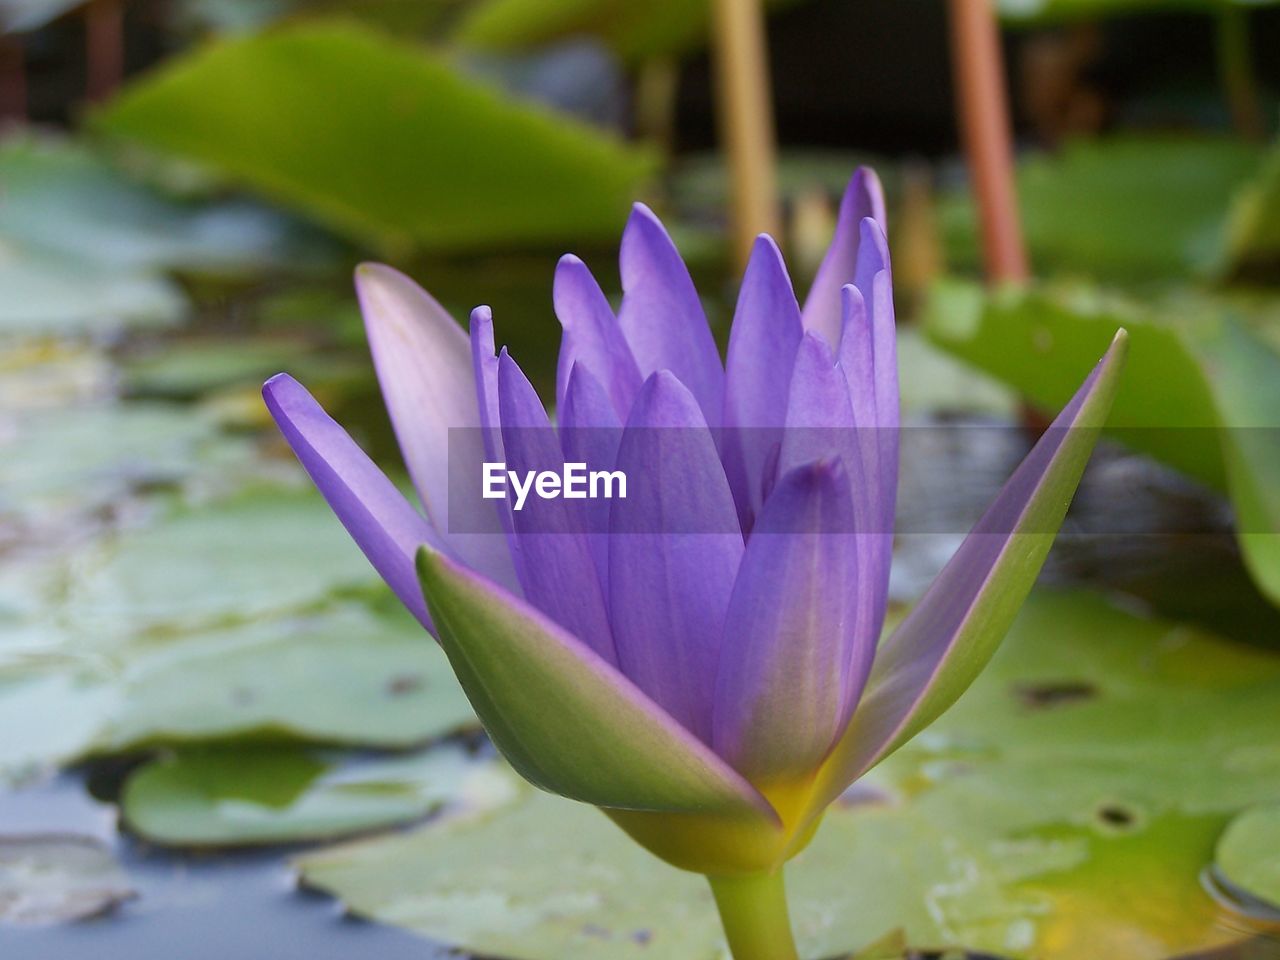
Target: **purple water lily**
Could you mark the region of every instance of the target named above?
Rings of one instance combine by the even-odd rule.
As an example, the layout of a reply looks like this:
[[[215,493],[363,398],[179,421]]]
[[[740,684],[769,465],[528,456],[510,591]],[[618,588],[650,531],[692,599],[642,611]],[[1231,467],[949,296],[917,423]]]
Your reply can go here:
[[[620,247],[623,298],[616,314],[582,261],[565,256],[555,273],[554,306],[564,330],[556,387],[560,445],[542,401],[507,351],[495,354],[492,319],[486,307],[472,313],[470,340],[435,300],[403,275],[381,265],[358,268],[357,285],[377,372],[403,454],[426,514],[414,507],[296,381],[283,374],[266,383],[265,398],[284,435],[342,522],[400,599],[440,641],[488,733],[512,765],[537,786],[600,807],[637,841],[672,864],[710,876],[736,957],[793,958],[778,868],[808,842],[825,808],[850,784],[948,708],[987,662],[1038,573],[1111,403],[1125,350],[1122,333],[923,598],[883,642],[898,466],[898,384],[891,274],[882,194],[874,174],[860,169],[842,201],[835,237],[802,308],[774,241],[759,238],[742,284],[723,365],[687,268],[656,216],[637,205]],[[602,526],[572,525],[563,511],[526,517],[505,501],[469,501],[449,475],[453,455],[525,463],[584,458],[618,467],[632,481],[627,500],[601,506]],[[456,522],[474,510],[497,511],[497,533]],[[596,435],[617,437],[586,452],[573,447]]]

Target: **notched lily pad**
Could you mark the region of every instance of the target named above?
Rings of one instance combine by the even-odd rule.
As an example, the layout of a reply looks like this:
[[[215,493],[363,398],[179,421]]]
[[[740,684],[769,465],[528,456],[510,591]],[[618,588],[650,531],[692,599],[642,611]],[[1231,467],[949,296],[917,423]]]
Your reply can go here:
[[[0,836],[0,924],[21,925],[44,925],[89,919],[107,913],[135,895],[127,876],[105,844],[94,838],[68,834]]]
[[[961,948],[975,955],[1020,958],[1157,960],[1230,941],[1231,926],[1200,884],[1215,838],[1238,810],[1271,799],[1280,774],[1280,754],[1266,746],[1280,697],[1280,658],[1121,611],[1093,595],[1034,594],[994,663],[949,714],[862,781],[893,798],[890,802],[833,806],[817,836],[789,870],[789,891],[803,956],[832,957],[883,936],[886,923],[901,924],[908,945],[925,957]],[[673,870],[645,854],[595,810],[531,791],[525,799],[488,815],[443,823],[304,856],[298,862],[307,883],[338,895],[353,911],[483,954],[530,960],[556,960],[579,955],[615,960],[661,955],[666,960],[705,960],[723,949],[710,897],[701,879]],[[1049,709],[1028,709],[1021,691],[1064,679],[1089,686],[1094,695]]]
[[[129,778],[120,801],[128,827],[148,840],[174,846],[235,846],[331,839],[419,819],[440,808],[473,812],[498,806],[515,795],[516,782],[512,773],[490,760],[477,760],[459,745],[451,744],[403,757],[367,758],[350,762],[294,748],[255,748],[236,747],[184,750],[143,767]]]

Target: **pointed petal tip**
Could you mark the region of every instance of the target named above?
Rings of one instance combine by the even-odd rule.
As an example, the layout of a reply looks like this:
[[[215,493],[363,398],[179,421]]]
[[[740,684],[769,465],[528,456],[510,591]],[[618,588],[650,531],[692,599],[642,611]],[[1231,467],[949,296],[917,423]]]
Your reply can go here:
[[[296,379],[286,372],[280,372],[268,378],[262,385],[262,393],[265,399],[272,396],[280,390],[296,386],[301,386]]]

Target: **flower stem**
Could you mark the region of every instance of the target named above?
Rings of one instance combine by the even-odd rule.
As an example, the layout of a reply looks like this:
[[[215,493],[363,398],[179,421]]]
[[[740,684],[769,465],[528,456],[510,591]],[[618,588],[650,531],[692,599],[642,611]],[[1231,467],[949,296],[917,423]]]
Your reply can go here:
[[[718,112],[729,163],[733,197],[732,212],[734,245],[737,256],[744,264],[757,234],[766,232],[779,237],[780,217],[776,178],[776,146],[762,0],[714,0],[713,8],[716,49]]]
[[[990,0],[949,0],[953,67],[964,142],[979,210],[987,278],[994,283],[1026,281],[1030,273],[1018,212],[1015,185],[1011,122],[1004,82],[1003,60],[997,20]]]
[[[773,872],[731,877],[708,877],[734,960],[799,960],[791,928],[784,887],[783,872],[781,868]]]
[[[1249,10],[1243,6],[1227,3],[1217,12],[1217,53],[1220,76],[1236,132],[1248,140],[1259,141],[1265,139],[1266,132],[1259,100],[1249,32]]]

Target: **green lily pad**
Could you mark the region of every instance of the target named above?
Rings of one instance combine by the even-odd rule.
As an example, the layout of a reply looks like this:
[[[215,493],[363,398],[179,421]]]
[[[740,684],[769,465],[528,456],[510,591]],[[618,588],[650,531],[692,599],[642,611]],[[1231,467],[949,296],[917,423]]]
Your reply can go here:
[[[240,475],[251,476],[255,468],[251,444],[245,439],[221,435],[212,419],[188,408],[151,404],[103,404],[39,410],[12,418],[0,440],[0,453],[7,465],[0,483],[0,533],[13,526],[15,538],[50,543],[52,527],[71,527],[81,536],[91,514],[126,498],[133,490],[197,482],[210,489],[232,482]]]
[[[1219,876],[1235,890],[1280,910],[1280,805],[1263,805],[1246,811],[1233,820],[1218,840],[1215,856],[1215,865]]]
[[[45,136],[17,135],[0,142],[0,179],[5,185],[5,199],[0,208],[0,237],[32,250],[118,271],[140,271],[176,268],[217,273],[257,272],[267,267],[301,266],[316,262],[328,252],[326,243],[277,212],[250,202],[185,203],[172,200],[127,177],[81,143]]]
[[[149,841],[176,846],[226,846],[281,843],[329,839],[417,820],[446,805],[455,811],[475,811],[500,805],[514,796],[516,781],[511,773],[493,762],[478,762],[459,746],[444,746],[417,755],[344,763],[300,750],[241,747],[183,751],[145,766],[128,779],[120,801],[129,828]]]
[[[1043,274],[1069,273],[1102,279],[1148,281],[1154,277],[1184,277],[1190,272],[1209,272],[1220,267],[1226,247],[1225,215],[1232,198],[1256,173],[1265,155],[1263,148],[1232,139],[1123,136],[1069,144],[1056,154],[1033,155],[1018,165],[1019,207],[1032,260]],[[956,265],[977,266],[979,251],[975,213],[968,191],[951,196],[940,206],[939,217],[950,255]],[[1235,229],[1242,238],[1252,234],[1244,224]]]
[[[99,545],[98,556],[83,556],[60,612],[68,624],[103,643],[118,637],[218,627],[291,611],[320,607],[336,595],[370,596],[381,582],[319,496],[311,492],[267,490],[243,494],[231,500],[176,511],[172,517]]]
[[[477,723],[440,647],[406,616],[375,615],[356,605],[342,605],[317,615],[262,621],[228,629],[192,634],[129,652],[118,676],[124,702],[97,737],[96,749],[113,751],[148,742],[183,742],[251,735],[404,748]]]
[[[444,59],[351,22],[315,20],[256,35],[215,41],[171,62],[132,86],[96,116],[97,126],[109,133],[201,164],[358,239],[392,247],[462,248],[589,240],[616,235],[641,182],[653,169],[648,155],[545,109],[507,99],[494,89],[458,73]]]
[[[108,912],[135,895],[126,875],[106,845],[95,838],[75,834],[0,836],[0,925],[41,925],[89,919]]]
[[[789,886],[803,956],[833,956],[882,937],[887,926],[901,926],[915,947],[964,947],[1015,958],[1051,956],[1058,960],[1096,960],[1100,955],[1152,960],[1229,941],[1232,929],[1199,882],[1217,835],[1235,811],[1273,797],[1280,757],[1268,738],[1280,700],[1280,659],[1172,625],[1127,614],[1088,594],[1034,594],[991,668],[940,722],[889,760],[834,806],[811,846],[794,861]],[[477,952],[533,960],[583,955],[615,960],[659,954],[671,960],[702,960],[723,950],[709,893],[699,877],[677,872],[643,853],[594,810],[531,791],[524,801],[487,814],[302,856],[298,863],[306,883],[334,893],[355,911]]]
[[[150,271],[122,270],[56,255],[34,252],[0,241],[0,287],[7,294],[0,302],[0,333],[33,335],[112,334],[127,328],[175,325],[185,314],[187,303],[174,283]]]
[[[1057,409],[1071,394],[1070,372],[1099,355],[1117,328],[1126,327],[1132,336],[1131,361],[1108,424],[1120,439],[1231,495],[1238,511],[1239,537],[1248,566],[1262,592],[1280,604],[1280,505],[1275,502],[1280,476],[1280,400],[1273,385],[1280,382],[1280,353],[1253,325],[1275,323],[1274,304],[1262,311],[1237,301],[1187,293],[1144,306],[1082,286],[1035,287],[987,294],[976,284],[946,280],[937,286],[926,314],[927,333],[936,344],[1016,388],[1034,404],[1048,410]]]

